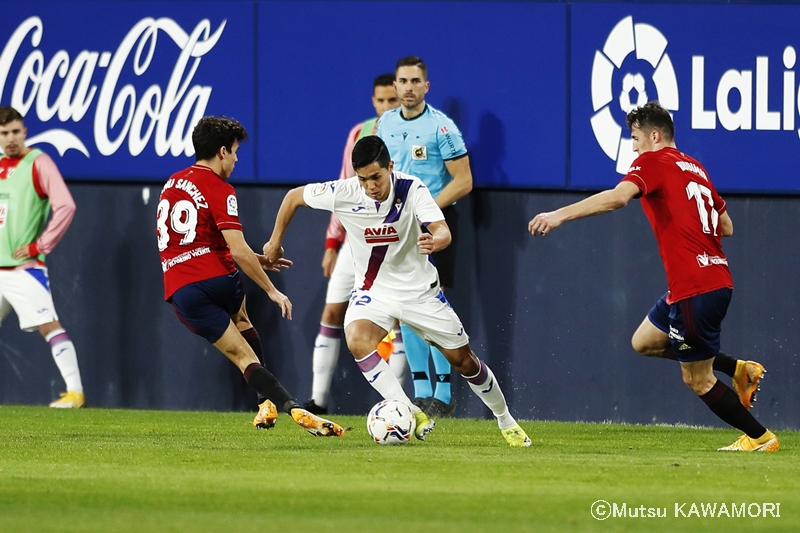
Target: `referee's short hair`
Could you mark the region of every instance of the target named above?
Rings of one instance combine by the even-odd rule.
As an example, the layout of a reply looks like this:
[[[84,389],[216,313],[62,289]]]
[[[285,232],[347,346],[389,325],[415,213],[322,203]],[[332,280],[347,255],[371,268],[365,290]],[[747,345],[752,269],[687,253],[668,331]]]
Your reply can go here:
[[[351,160],[354,169],[357,170],[365,167],[375,162],[382,168],[388,168],[391,160],[388,149],[383,141],[380,137],[373,135],[362,137],[356,144],[353,149]]]

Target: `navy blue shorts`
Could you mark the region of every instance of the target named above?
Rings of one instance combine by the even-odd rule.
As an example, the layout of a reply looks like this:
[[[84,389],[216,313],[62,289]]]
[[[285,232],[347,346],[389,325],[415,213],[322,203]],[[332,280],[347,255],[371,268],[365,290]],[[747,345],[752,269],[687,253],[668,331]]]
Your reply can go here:
[[[176,314],[183,324],[192,332],[207,339],[212,344],[219,340],[230,324],[230,317],[240,310],[244,297],[243,285],[238,272],[189,284],[177,290],[170,299]]]
[[[670,304],[666,303],[666,294],[659,299],[648,314],[649,320],[659,329],[668,335],[674,352],[680,362],[689,362],[706,360],[716,356],[720,350],[721,324],[726,315],[733,291],[727,287],[710,292],[702,294]]]

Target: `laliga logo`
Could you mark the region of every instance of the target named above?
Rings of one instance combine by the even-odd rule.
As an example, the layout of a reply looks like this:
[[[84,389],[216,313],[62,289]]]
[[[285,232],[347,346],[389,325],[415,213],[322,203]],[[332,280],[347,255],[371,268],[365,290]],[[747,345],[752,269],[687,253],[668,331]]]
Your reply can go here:
[[[671,111],[678,111],[679,104],[677,80],[670,58],[665,52],[667,41],[663,34],[651,25],[640,23],[634,24],[632,17],[628,16],[620,21],[611,31],[602,50],[595,52],[591,80],[592,103],[594,114],[591,119],[592,128],[599,145],[607,156],[616,162],[616,171],[624,175],[637,155],[632,149],[632,141],[628,136],[623,137],[623,125],[618,124],[612,113],[611,106],[618,102],[621,111],[625,113],[652,100],[658,99],[663,107]],[[621,90],[615,99],[613,84],[615,69],[621,69],[624,61],[633,51],[637,60],[644,60],[655,69],[652,75],[656,95],[648,93],[647,81],[641,73],[626,73],[622,79]],[[635,90],[636,97],[634,102],[631,97]]]
[[[11,68],[28,36],[34,49],[23,60],[12,89],[9,103],[25,117],[32,109],[40,121],[46,123],[56,116],[60,122],[81,121],[91,106],[95,104],[93,131],[96,146],[99,153],[105,156],[115,154],[126,140],[130,155],[139,155],[154,135],[154,150],[159,156],[184,154],[190,157],[194,152],[191,140],[192,127],[203,116],[211,94],[212,87],[191,84],[202,57],[211,51],[221,37],[226,21],[212,34],[210,22],[204,18],[189,35],[173,20],[166,18],[143,18],[129,31],[114,53],[83,50],[71,58],[66,50],[59,50],[47,61],[39,48],[43,34],[43,23],[39,17],[34,16],[25,20],[9,38],[0,56],[0,100],[2,100]],[[120,78],[127,66],[138,77],[143,76],[152,64],[161,31],[181,50],[165,88],[157,84],[150,85],[139,94],[131,83],[118,88]],[[62,156],[68,149],[76,149],[89,158],[89,152],[82,140],[69,130],[54,128],[29,138],[26,144],[47,143],[53,145]],[[94,75],[101,69],[106,69],[101,85],[92,83]],[[56,83],[61,88],[53,90]]]

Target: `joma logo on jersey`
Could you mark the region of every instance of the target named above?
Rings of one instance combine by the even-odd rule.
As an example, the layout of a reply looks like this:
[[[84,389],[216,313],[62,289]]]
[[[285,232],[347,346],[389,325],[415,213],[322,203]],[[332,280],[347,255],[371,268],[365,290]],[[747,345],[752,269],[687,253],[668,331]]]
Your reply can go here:
[[[383,225],[385,226],[374,228],[365,228],[364,233],[364,238],[367,244],[386,244],[400,241],[399,236],[396,229],[390,225]]]

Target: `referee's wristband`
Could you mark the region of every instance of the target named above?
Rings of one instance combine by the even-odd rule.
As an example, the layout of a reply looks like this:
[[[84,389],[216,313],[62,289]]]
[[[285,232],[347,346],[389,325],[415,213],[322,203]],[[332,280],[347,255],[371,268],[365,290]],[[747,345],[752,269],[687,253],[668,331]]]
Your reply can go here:
[[[34,258],[40,255],[40,250],[39,252],[38,246],[36,242],[35,242],[28,245],[28,253],[29,257]]]

